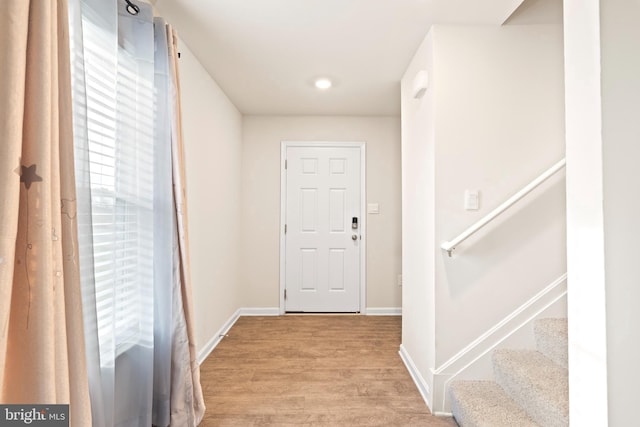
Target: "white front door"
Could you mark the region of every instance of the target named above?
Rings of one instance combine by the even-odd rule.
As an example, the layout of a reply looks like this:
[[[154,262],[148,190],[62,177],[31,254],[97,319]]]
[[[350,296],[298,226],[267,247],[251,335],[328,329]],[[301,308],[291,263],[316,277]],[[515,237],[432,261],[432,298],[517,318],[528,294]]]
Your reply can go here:
[[[286,232],[284,237],[285,251],[285,312],[360,312],[360,260],[362,219],[361,214],[361,148],[352,146],[345,147],[327,146],[286,146],[286,189],[285,216]]]

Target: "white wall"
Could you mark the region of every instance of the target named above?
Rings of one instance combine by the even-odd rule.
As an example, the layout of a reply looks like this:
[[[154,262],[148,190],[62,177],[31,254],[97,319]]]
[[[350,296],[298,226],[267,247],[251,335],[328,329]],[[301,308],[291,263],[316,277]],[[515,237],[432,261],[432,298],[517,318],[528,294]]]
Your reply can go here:
[[[436,243],[451,239],[485,215],[564,156],[564,102],[562,26],[527,25],[496,27],[465,27],[439,26],[434,28],[436,96],[435,150],[436,212]],[[564,182],[561,174],[472,238],[460,245],[454,258],[449,258],[441,251],[436,252],[436,335],[439,339],[436,351],[436,364],[441,364],[566,271]],[[463,207],[464,189],[481,190],[481,205],[479,211],[466,211]]]
[[[380,203],[380,215],[367,215],[367,308],[401,307],[401,289],[395,280],[401,269],[400,208],[400,138],[399,119],[395,117],[367,117],[245,116],[243,123],[243,155],[241,231],[242,260],[250,261],[250,265],[243,262],[240,269],[240,280],[243,284],[241,304],[246,307],[279,307],[279,241],[280,219],[280,141],[366,141],[367,165],[367,201]]]
[[[636,24],[640,18],[640,3],[620,0],[566,0],[564,9],[566,78],[568,267],[571,279],[569,290],[569,365],[570,416],[572,424],[624,426],[638,423],[632,409],[640,404],[636,386],[640,380],[640,369],[637,362],[640,357],[639,333],[640,313],[636,307],[640,297],[639,237],[640,195],[634,188],[640,177],[637,161],[640,156],[640,79],[640,27]]]
[[[567,189],[567,250],[569,282],[568,292],[569,342],[569,384],[570,418],[573,425],[607,425],[607,381],[604,255],[602,155],[601,122],[599,6],[598,1],[566,1],[564,10],[565,48]]]
[[[564,181],[562,175],[553,179],[478,234],[459,246],[452,259],[439,249],[441,242],[452,239],[564,156],[564,138],[562,28],[557,25],[511,25],[502,27],[434,26],[402,81],[404,98],[418,67],[430,66],[432,84],[421,104],[409,99],[403,99],[403,123],[404,225],[403,232],[406,274],[415,276],[405,281],[404,302],[411,295],[411,306],[402,306],[405,316],[403,342],[423,377],[432,386],[431,370],[436,370],[462,349],[566,271],[565,236]],[[481,202],[479,211],[463,210],[464,189],[480,190]],[[411,184],[416,179],[421,181],[424,193],[412,194]],[[432,408],[441,411],[439,398]],[[443,391],[434,389],[435,397]]]
[[[433,31],[430,31],[416,53],[401,82],[402,133],[402,240],[403,304],[402,353],[408,355],[418,372],[413,374],[420,376],[418,383],[423,382],[425,397],[429,405],[433,408],[431,391],[433,384],[428,370],[435,367],[435,272],[436,246],[435,235],[435,157],[434,153],[435,103],[435,87],[438,77],[434,75],[433,56]],[[429,77],[429,88],[422,99],[413,98],[412,91],[414,76],[421,70],[427,70]]]
[[[242,165],[242,116],[201,65],[184,43],[180,43],[180,76],[183,128],[185,152],[191,263],[197,346],[199,352],[212,339],[216,337],[217,332],[240,306],[238,270],[239,264],[240,200]]]
[[[605,254],[607,333],[608,407],[609,426],[624,426],[639,422],[628,409],[640,407],[640,397],[636,385],[640,383],[640,312],[637,305],[640,300],[640,220],[640,192],[636,187],[640,180],[640,119],[640,1],[601,0],[601,32],[603,145]]]

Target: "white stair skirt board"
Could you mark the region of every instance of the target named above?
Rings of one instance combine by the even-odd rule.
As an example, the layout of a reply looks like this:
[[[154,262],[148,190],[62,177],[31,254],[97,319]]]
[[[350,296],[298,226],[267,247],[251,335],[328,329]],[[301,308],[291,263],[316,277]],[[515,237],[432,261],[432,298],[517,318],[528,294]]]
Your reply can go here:
[[[428,408],[432,412],[431,398],[431,394],[429,386],[420,373],[415,365],[415,364],[403,345],[400,346],[399,354],[403,362],[420,393]]]
[[[202,364],[219,343],[222,339],[241,316],[279,316],[279,308],[275,307],[265,307],[263,308],[240,308],[234,312],[219,330],[198,353],[198,363]]]
[[[432,371],[433,377],[433,413],[450,413],[449,394],[447,390],[452,381],[459,378],[466,379],[464,374],[470,372],[475,368],[482,370],[485,365],[487,371],[484,377],[476,379],[486,379],[491,378],[491,352],[502,345],[507,340],[517,334],[525,335],[525,326],[530,326],[537,318],[559,316],[555,313],[547,314],[553,311],[565,310],[560,316],[566,316],[567,277],[565,273],[503,319],[440,366]],[[533,346],[533,337],[531,337]]]

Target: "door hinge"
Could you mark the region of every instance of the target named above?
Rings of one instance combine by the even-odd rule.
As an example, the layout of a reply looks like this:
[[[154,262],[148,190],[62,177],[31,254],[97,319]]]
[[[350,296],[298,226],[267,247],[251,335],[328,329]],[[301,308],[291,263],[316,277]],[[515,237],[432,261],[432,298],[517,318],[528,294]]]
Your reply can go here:
[[[286,170],[288,166],[288,162],[286,158],[285,160],[285,170]]]
[[[287,231],[287,224],[285,224],[284,227],[284,232],[286,235]]]
[[[284,293],[284,298],[286,301],[287,297],[287,291],[285,288]]]

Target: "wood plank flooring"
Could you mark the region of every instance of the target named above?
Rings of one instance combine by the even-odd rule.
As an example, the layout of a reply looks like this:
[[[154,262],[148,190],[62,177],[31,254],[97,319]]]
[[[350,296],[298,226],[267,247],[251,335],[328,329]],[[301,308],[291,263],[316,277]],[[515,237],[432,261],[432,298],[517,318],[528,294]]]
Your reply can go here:
[[[446,427],[457,426],[452,419],[431,416],[415,385],[412,381],[398,354],[401,335],[401,318],[397,316],[383,317],[361,316],[312,316],[241,317],[201,367],[201,378],[207,410],[201,426],[417,426]]]

